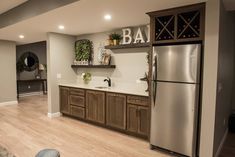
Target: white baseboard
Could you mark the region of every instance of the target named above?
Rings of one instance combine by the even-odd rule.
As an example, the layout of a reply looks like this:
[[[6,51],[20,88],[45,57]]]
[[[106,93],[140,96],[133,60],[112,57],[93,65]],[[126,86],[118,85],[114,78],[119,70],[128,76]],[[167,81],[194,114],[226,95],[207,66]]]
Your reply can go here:
[[[61,115],[61,113],[59,112],[55,113],[49,113],[46,115],[50,118],[54,118],[62,116]]]
[[[0,107],[3,106],[17,105],[18,105],[18,101],[7,101],[9,102],[4,102],[0,103]]]
[[[43,95],[43,92],[32,92],[28,93],[23,93],[19,94],[19,97],[25,97],[39,95]]]
[[[219,156],[224,144],[228,134],[228,129],[227,129],[222,139],[218,149],[215,155],[215,157],[219,157]]]

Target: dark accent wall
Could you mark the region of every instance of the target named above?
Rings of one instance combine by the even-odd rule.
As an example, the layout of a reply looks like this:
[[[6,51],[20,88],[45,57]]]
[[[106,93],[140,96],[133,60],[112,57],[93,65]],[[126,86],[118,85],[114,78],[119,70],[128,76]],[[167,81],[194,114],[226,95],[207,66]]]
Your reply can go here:
[[[46,45],[46,41],[42,41],[42,42],[33,43],[24,45],[20,45],[16,47],[16,62],[17,62],[21,55],[25,52],[32,52],[37,56],[39,60],[39,64],[47,64],[47,59],[46,52],[47,50]],[[36,83],[32,83],[20,84],[19,88],[19,92],[20,94],[25,93],[38,92],[42,90],[41,87],[40,83],[34,82]],[[35,79],[35,75],[37,72],[37,70],[33,70],[35,71],[29,72],[25,71],[21,73],[17,77],[17,79],[26,80],[31,79]],[[43,71],[42,74],[42,78],[47,78],[46,71]]]
[[[218,62],[217,83],[216,106],[215,122],[214,143],[214,156],[218,155],[218,150],[220,150],[220,147],[223,140],[224,137],[225,139],[226,132],[228,128],[228,118],[232,111],[233,88],[234,80],[234,56],[235,44],[234,46],[235,38],[235,30],[234,13],[226,11],[224,7],[222,2],[221,1],[220,10],[220,17],[219,40],[219,47]]]

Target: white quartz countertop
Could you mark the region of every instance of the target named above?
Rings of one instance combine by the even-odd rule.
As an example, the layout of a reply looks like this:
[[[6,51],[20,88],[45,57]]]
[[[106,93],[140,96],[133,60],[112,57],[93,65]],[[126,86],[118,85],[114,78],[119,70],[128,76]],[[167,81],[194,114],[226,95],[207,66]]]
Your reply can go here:
[[[68,83],[64,82],[62,83],[57,83],[61,86],[77,88],[87,89],[100,91],[111,92],[127,94],[134,95],[144,96],[148,96],[149,95],[147,91],[146,93],[145,90],[140,84],[139,87],[137,83],[137,85],[130,85],[126,84],[118,85],[101,89],[96,87],[103,87],[103,85],[95,84],[86,84],[72,83]]]

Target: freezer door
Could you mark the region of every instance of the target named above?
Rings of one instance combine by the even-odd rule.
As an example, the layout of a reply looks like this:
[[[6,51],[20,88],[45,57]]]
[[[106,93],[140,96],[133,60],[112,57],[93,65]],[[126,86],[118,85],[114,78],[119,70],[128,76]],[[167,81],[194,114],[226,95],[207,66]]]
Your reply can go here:
[[[199,86],[195,84],[170,83],[165,82],[157,82],[156,104],[151,104],[151,121],[150,142],[152,145],[172,151],[192,157],[194,157],[195,153],[196,141],[196,135],[198,103],[198,92]]]
[[[154,47],[154,49],[153,56],[157,55],[157,80],[168,81],[178,82],[199,83],[200,79],[200,59],[201,45],[199,44],[192,44],[188,45],[180,45],[166,46],[162,46]]]

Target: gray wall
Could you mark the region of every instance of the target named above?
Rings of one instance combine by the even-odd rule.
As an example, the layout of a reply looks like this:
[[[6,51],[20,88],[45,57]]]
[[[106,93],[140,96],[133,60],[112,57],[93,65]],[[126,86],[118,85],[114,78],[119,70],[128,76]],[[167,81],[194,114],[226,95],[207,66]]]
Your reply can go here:
[[[42,42],[33,43],[24,45],[20,45],[16,47],[16,62],[20,58],[23,53],[28,52],[32,52],[38,57],[40,65],[41,64],[47,64],[46,50],[46,41],[42,41]],[[20,94],[23,93],[38,92],[42,90],[40,84],[36,82],[37,83],[20,84],[19,89]],[[18,74],[17,79],[35,79],[35,74],[38,72],[35,70],[31,72],[29,72],[25,71],[21,73],[20,74],[20,78]],[[42,78],[47,78],[46,73],[46,71],[43,71],[42,74]]]
[[[205,42],[204,57],[203,82],[202,105],[201,134],[200,135],[200,150],[199,157],[213,157],[218,155],[219,149],[223,138],[226,132],[227,128],[228,115],[231,111],[232,93],[234,66],[233,61],[234,63],[234,28],[233,17],[229,13],[225,12],[222,2],[219,0],[215,0],[211,1],[207,1],[206,6],[206,21]]]
[[[234,14],[230,12],[226,12],[222,2],[220,8],[220,17],[219,40],[219,51],[218,68],[217,79],[216,110],[215,121],[214,144],[214,155],[216,154],[227,130],[228,126],[228,118],[231,112],[231,106],[233,94],[234,74],[234,56],[235,48],[234,50],[235,36],[235,25]]]
[[[147,89],[147,84],[146,82],[136,83],[140,78],[144,77],[145,72],[148,72],[148,68],[147,59],[146,57],[149,50],[149,48],[136,48],[138,49],[134,49],[112,50],[106,50],[106,52],[111,54],[112,58],[111,59],[111,64],[117,65],[115,69],[78,69],[77,72],[78,77],[76,78],[80,79],[81,73],[86,72],[90,72],[92,75],[92,81],[94,81],[98,83],[102,83],[104,78],[108,76],[109,77],[111,77],[113,85],[117,85],[119,83],[118,87],[122,84],[131,85],[128,87],[136,89],[136,86],[140,87],[144,86],[143,90]],[[106,43],[108,38],[108,35],[113,32],[101,32],[103,33],[98,33],[78,36],[77,39],[88,39],[92,41],[93,43],[93,49],[94,51],[93,64],[100,64],[98,60],[99,47],[102,45],[106,45],[109,43]],[[83,83],[83,81],[79,81],[79,83]]]
[[[47,42],[47,56],[48,76],[48,113],[55,113],[59,112],[59,90],[58,83],[62,80],[70,81],[71,80],[76,80],[76,74],[71,67],[71,65],[73,62],[75,56],[74,49],[75,37],[73,36],[65,35],[54,33],[48,33]],[[56,77],[59,74],[61,74],[61,78]]]
[[[1,88],[0,95],[0,103],[13,101],[17,101],[16,94],[16,46],[15,42],[5,41],[0,40],[0,69],[1,73],[0,90]]]
[[[209,0],[206,4],[206,18],[205,20],[206,22],[204,54],[203,72],[203,76],[202,105],[201,103],[202,108],[201,123],[200,146],[200,151],[199,156],[202,157],[212,157],[213,155],[214,130],[215,118],[216,91],[217,85],[217,77],[218,55],[219,27],[219,18],[220,0]]]

